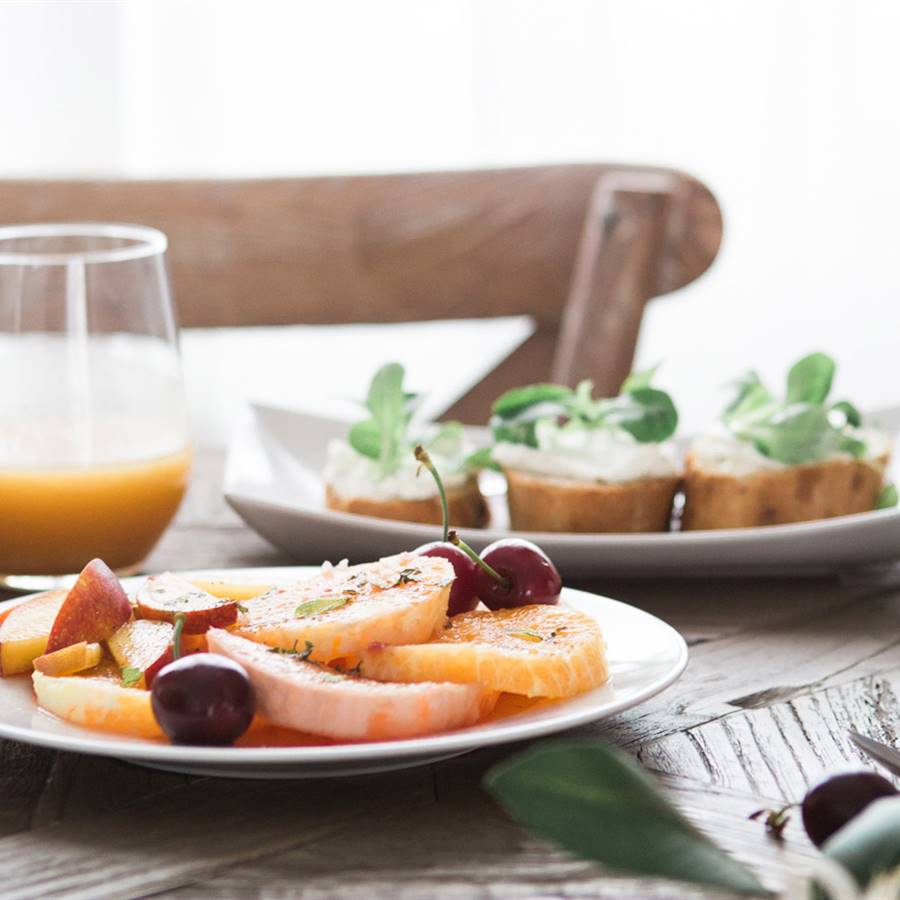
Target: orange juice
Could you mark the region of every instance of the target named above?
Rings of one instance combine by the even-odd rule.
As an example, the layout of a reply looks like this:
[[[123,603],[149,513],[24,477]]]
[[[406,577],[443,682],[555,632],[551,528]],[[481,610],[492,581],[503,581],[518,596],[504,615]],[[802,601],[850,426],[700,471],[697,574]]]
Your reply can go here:
[[[114,569],[123,569],[143,561],[175,514],[186,489],[191,456],[187,449],[174,454],[136,462],[79,467],[0,468],[0,574],[54,575],[79,572],[90,559],[98,556]]]

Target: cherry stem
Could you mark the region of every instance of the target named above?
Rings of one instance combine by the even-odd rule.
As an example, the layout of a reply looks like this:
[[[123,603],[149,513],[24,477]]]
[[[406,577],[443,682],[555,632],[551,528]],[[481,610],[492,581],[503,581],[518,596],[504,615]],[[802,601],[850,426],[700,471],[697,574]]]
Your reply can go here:
[[[442,511],[443,537],[444,542],[448,542],[449,526],[449,513],[445,490],[442,480],[429,455],[422,445],[416,445],[414,449],[414,454],[417,461],[429,471],[436,483],[440,499]]]
[[[173,647],[173,660],[178,660],[181,656],[181,638],[186,619],[185,613],[178,613],[174,619],[174,629],[172,645]]]
[[[449,542],[458,547],[468,556],[486,573],[500,584],[507,591],[511,589],[512,583],[508,577],[504,577],[482,559],[477,552],[459,537],[456,531],[450,531],[448,537]]]

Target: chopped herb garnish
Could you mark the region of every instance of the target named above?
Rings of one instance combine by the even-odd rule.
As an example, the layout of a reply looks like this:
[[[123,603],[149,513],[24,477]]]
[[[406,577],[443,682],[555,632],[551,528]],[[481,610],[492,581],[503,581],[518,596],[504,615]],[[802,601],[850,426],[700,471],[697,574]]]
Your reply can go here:
[[[539,634],[533,631],[523,630],[524,631],[510,632],[510,636],[533,642],[539,642],[543,641],[543,637]]]
[[[295,617],[302,618],[335,610],[341,608],[349,602],[347,596],[324,596],[300,604],[295,610]]]
[[[297,649],[297,641],[294,641],[292,648],[269,647],[268,652],[282,655],[287,655],[295,657],[301,660],[307,660],[313,651],[314,647],[313,643],[307,640],[305,643],[305,649],[301,651]]]
[[[131,667],[123,667],[121,670],[122,685],[126,687],[132,687],[138,684],[143,677],[143,673],[140,669]]]
[[[416,576],[421,576],[421,571],[417,568],[407,568],[400,571],[397,582],[393,585],[394,587],[418,581]]]
[[[249,611],[246,605],[240,603],[235,603],[238,613],[246,614]]]

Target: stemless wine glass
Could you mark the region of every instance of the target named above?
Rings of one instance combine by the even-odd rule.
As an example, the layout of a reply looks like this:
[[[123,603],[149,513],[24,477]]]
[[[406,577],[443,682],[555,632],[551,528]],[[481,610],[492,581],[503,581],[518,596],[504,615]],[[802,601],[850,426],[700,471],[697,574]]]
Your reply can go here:
[[[147,555],[174,516],[186,488],[190,459],[187,419],[175,321],[165,259],[167,237],[155,229],[133,225],[82,223],[0,226],[0,586],[37,588],[79,570],[96,556],[119,572],[133,571]]]

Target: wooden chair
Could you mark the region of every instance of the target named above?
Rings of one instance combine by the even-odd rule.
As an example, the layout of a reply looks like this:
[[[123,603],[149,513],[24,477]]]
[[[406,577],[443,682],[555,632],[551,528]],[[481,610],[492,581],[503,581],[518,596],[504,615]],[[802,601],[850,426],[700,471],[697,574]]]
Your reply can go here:
[[[537,320],[536,335],[452,410],[465,421],[484,422],[492,398],[510,386],[549,378],[572,384],[585,377],[593,378],[599,394],[614,394],[630,369],[644,306],[650,298],[678,289],[700,276],[715,259],[722,233],[721,215],[713,194],[693,177],[675,171],[642,167],[579,164],[496,170],[391,175],[250,180],[100,181],[0,181],[0,216],[6,223],[86,220],[127,221],[155,226],[169,234],[172,278],[181,321],[184,326],[365,322],[528,314]]]

